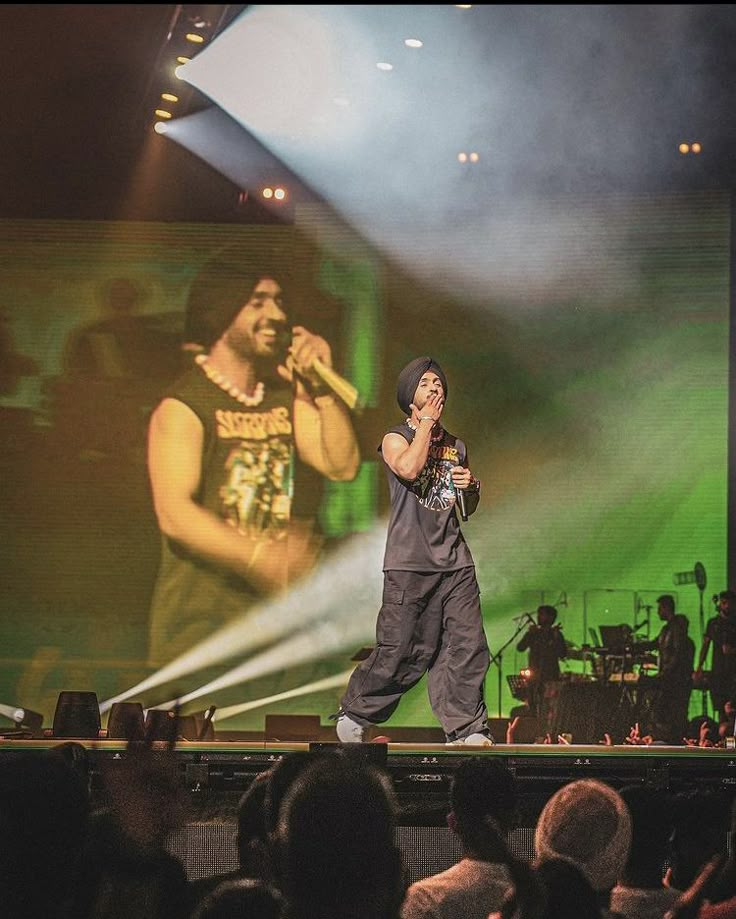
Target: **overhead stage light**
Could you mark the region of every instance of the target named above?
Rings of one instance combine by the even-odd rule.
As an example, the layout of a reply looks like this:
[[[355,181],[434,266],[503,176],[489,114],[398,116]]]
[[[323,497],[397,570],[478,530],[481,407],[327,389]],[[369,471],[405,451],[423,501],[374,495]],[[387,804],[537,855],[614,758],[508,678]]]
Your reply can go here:
[[[283,187],[277,186],[275,187],[267,186],[262,189],[261,194],[264,199],[269,200],[275,200],[281,202],[286,201],[287,193]]]

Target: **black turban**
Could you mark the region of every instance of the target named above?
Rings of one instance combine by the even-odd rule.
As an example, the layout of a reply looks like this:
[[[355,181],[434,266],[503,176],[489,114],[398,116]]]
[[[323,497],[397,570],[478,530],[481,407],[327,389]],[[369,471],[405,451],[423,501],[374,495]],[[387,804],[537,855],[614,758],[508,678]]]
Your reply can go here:
[[[191,284],[186,312],[184,336],[186,342],[195,343],[206,349],[210,349],[236,318],[251,296],[260,279],[267,277],[277,280],[282,288],[286,288],[289,278],[286,266],[276,256],[249,254],[244,254],[233,247],[212,257],[201,269]]]
[[[411,412],[411,407],[418,384],[425,373],[432,371],[440,378],[446,399],[448,390],[446,377],[440,365],[429,356],[421,356],[408,363],[401,371],[398,376],[397,393],[398,404],[408,416]]]

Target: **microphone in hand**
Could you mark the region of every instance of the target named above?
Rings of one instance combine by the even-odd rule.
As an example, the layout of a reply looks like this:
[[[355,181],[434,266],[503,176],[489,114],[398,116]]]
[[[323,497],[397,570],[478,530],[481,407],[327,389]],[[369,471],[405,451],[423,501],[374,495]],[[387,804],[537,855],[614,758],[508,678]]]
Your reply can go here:
[[[468,520],[468,516],[466,507],[465,494],[464,489],[456,487],[455,490],[457,503],[459,508],[462,521],[464,522]]]

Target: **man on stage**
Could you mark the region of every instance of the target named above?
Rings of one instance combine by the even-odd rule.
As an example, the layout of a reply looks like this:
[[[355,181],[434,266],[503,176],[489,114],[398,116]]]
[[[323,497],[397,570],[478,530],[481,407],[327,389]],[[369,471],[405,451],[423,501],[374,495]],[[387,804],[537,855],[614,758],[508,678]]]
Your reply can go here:
[[[654,649],[658,650],[658,685],[653,707],[651,731],[655,739],[674,744],[682,744],[686,727],[689,701],[692,687],[692,674],[695,645],[688,635],[689,622],[687,616],[676,613],[674,597],[668,593],[657,598],[657,609],[659,617],[664,625],[655,641],[647,643],[637,643],[640,650]]]
[[[729,590],[719,592],[717,603],[718,615],[708,620],[693,677],[696,686],[702,682],[704,665],[711,645],[713,645],[710,682],[710,692],[712,705],[717,717],[724,716],[726,703],[736,701],[736,592]]]
[[[558,612],[554,606],[540,605],[537,610],[537,622],[531,621],[528,629],[517,645],[517,652],[529,651],[528,666],[530,671],[529,684],[529,705],[543,726],[546,722],[544,707],[545,689],[547,682],[560,680],[559,660],[567,657],[567,648],[560,626],[555,624]]]
[[[375,650],[353,671],[337,715],[337,735],[341,742],[361,742],[366,726],[385,722],[395,711],[403,695],[427,672],[430,704],[450,743],[492,745],[483,693],[484,680],[490,661],[483,625],[474,562],[459,525],[457,507],[464,518],[477,510],[481,484],[470,471],[464,443],[444,429],[440,421],[447,395],[447,381],[440,365],[427,355],[407,363],[398,376],[397,400],[407,418],[386,433],[379,448],[388,478],[391,506],[384,560],[383,603],[378,615]]]
[[[151,416],[148,444],[148,465],[155,510],[162,535],[162,557],[151,606],[149,659],[158,666],[190,648],[248,610],[258,598],[277,594],[313,568],[321,544],[315,529],[315,509],[300,491],[298,475],[308,468],[332,481],[352,480],[357,473],[361,457],[347,406],[324,384],[314,368],[316,360],[331,368],[332,356],[328,342],[303,327],[290,325],[287,290],[289,274],[285,263],[232,251],[212,257],[193,281],[188,302],[186,338],[198,352],[188,371],[169,388]]]

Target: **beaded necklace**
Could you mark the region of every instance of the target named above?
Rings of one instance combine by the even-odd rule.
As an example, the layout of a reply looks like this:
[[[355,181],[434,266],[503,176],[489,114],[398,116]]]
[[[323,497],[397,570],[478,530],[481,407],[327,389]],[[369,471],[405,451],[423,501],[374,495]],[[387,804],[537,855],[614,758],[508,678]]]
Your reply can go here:
[[[195,357],[195,361],[201,368],[209,380],[242,404],[249,407],[259,406],[263,401],[265,393],[265,387],[262,381],[257,383],[252,396],[245,393],[221,373],[209,366],[207,354],[200,354]]]

